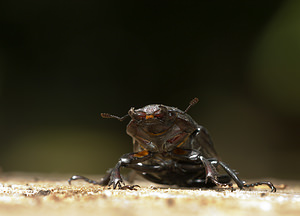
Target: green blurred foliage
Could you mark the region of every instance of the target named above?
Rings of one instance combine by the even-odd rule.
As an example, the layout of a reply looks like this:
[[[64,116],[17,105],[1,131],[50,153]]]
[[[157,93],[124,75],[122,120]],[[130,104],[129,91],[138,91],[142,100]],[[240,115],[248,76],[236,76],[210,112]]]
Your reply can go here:
[[[36,172],[34,171],[52,172],[56,171],[68,173],[69,172],[78,172],[78,170],[87,173],[92,173],[99,164],[104,164],[110,167],[115,165],[110,161],[117,161],[119,157],[123,153],[119,147],[121,143],[112,132],[108,132],[104,130],[94,131],[90,129],[80,128],[59,128],[59,126],[54,128],[49,128],[36,129],[32,131],[28,131],[13,142],[14,148],[9,149],[6,154],[2,156],[2,160],[6,166],[6,170],[18,170]],[[130,150],[130,141],[128,138],[127,142],[128,150]],[[99,172],[103,172],[106,170],[101,170],[102,165],[100,165]],[[96,152],[92,150],[96,148]]]
[[[285,115],[294,116],[298,118],[300,117],[300,95],[299,97],[300,87],[299,83],[300,79],[300,63],[299,59],[300,55],[300,12],[300,1],[287,1],[264,31],[259,42],[259,44],[255,50],[253,61],[253,71],[250,78],[253,86],[252,87],[257,93],[260,98],[271,104],[273,108]]]
[[[196,96],[200,98],[199,104],[189,111],[192,117],[210,131],[217,150],[223,160],[239,171],[243,178],[260,178],[267,177],[296,179],[300,177],[293,169],[299,163],[297,159],[300,152],[298,131],[300,127],[299,106],[299,28],[299,3],[295,1],[198,1],[129,2],[125,1],[27,1],[14,0],[1,3],[0,12],[0,25],[2,32],[0,36],[0,130],[0,165],[4,171],[59,172],[77,174],[100,174],[115,164],[119,156],[132,150],[131,138],[126,135],[126,122],[100,118],[101,111],[123,116],[131,106],[140,107],[152,103],[161,103],[185,109],[190,99]]]

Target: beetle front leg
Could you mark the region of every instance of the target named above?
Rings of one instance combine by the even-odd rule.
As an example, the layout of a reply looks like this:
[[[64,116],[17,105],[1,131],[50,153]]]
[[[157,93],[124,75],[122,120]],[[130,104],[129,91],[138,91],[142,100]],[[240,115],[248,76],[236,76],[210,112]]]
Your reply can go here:
[[[206,175],[205,183],[208,183],[208,180],[212,181],[215,185],[218,185],[224,187],[228,187],[232,188],[232,184],[230,183],[225,183],[221,182],[218,180],[219,176],[220,176],[212,162],[216,161],[215,160],[211,161],[202,156],[202,155],[199,151],[187,149],[180,149],[178,148],[173,150],[170,154],[170,156],[174,159],[181,161],[191,162],[199,165],[199,167],[202,163],[205,169]]]
[[[99,181],[92,180],[84,176],[76,175],[72,176],[68,181],[68,182],[71,186],[71,182],[75,180],[83,180],[89,183],[97,185],[101,185],[103,186],[107,185],[110,179],[111,174],[112,170],[113,169],[109,169],[107,172],[107,174]]]
[[[120,168],[130,166],[131,164],[135,164],[141,162],[142,162],[152,157],[152,153],[151,153],[147,151],[140,151],[142,152],[124,154],[119,160],[118,162],[112,170],[111,172],[110,179],[108,183],[109,186],[112,185],[114,190],[117,187],[122,188],[122,184],[124,185],[120,172]]]
[[[234,171],[230,168],[229,167],[229,166],[224,163],[220,161],[219,162],[219,163],[222,167],[228,174],[236,183],[240,189],[243,189],[245,187],[254,187],[260,185],[266,185],[270,187],[271,191],[272,192],[276,192],[276,189],[274,185],[270,182],[269,181],[265,182],[258,182],[250,184],[246,184],[245,182],[238,178],[238,177]]]
[[[208,179],[209,179],[215,183],[217,185],[224,187],[230,187],[232,190],[232,184],[230,183],[221,183],[218,181],[218,177],[219,175],[216,169],[211,163],[211,162],[202,156],[199,156],[199,158],[202,162],[204,165],[206,172],[206,184]]]

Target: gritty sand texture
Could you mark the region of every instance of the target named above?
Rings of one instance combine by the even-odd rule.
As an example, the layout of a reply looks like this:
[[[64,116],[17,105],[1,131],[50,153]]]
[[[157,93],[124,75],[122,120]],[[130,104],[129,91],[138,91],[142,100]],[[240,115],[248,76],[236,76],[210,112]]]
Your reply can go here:
[[[232,192],[230,190],[221,188],[209,189],[199,189],[171,188],[151,183],[151,182],[140,180],[134,183],[142,186],[136,190],[115,190],[105,187],[92,185],[81,181],[77,181],[70,186],[67,182],[69,175],[63,176],[54,174],[50,175],[45,175],[26,173],[2,173],[0,176],[0,216],[8,215],[12,216],[16,215],[29,216],[41,215],[45,216],[50,215],[70,215],[74,216],[93,215],[114,215],[137,216],[160,215],[170,215],[174,216],[181,215],[232,215],[300,215],[300,186],[297,182],[273,180],[278,188],[277,193],[271,193],[268,187],[262,186],[249,190],[241,190],[237,189]],[[100,176],[92,176],[93,178],[100,179]],[[283,183],[288,186],[281,185]]]

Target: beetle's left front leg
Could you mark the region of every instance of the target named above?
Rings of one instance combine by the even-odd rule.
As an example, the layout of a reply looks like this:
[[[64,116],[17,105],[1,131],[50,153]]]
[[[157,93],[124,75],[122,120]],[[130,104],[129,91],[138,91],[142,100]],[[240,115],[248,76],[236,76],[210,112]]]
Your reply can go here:
[[[229,166],[224,163],[220,161],[219,162],[219,163],[228,174],[236,183],[240,189],[243,189],[245,187],[252,187],[260,185],[266,185],[270,187],[271,191],[272,192],[276,192],[276,187],[269,181],[256,182],[256,183],[247,184],[239,178],[235,172],[230,168],[229,167]]]
[[[122,188],[122,184],[124,184],[124,183],[121,177],[120,170],[121,167],[126,167],[132,164],[136,164],[137,163],[142,162],[152,157],[153,153],[152,153],[145,150],[144,151],[133,153],[129,153],[125,154],[122,156],[121,157],[113,169],[112,169],[110,177],[110,181],[108,183],[109,186],[112,185],[114,190],[117,186],[120,188]]]
[[[219,173],[217,171],[215,167],[215,166],[212,165],[211,162],[202,156],[199,156],[199,158],[204,165],[206,172],[206,183],[208,179],[212,180],[216,185],[223,186],[227,186],[231,188],[232,188],[232,183],[220,183],[218,180]]]
[[[170,154],[170,156],[174,159],[180,160],[181,161],[192,162],[196,164],[198,164],[202,163],[205,169],[206,175],[206,182],[207,184],[208,178],[210,180],[217,185],[222,186],[227,186],[231,188],[232,188],[232,184],[230,183],[222,183],[218,181],[218,177],[220,176],[215,167],[209,160],[202,156],[200,152],[195,150],[186,149],[182,149],[176,148],[178,149],[174,149]]]

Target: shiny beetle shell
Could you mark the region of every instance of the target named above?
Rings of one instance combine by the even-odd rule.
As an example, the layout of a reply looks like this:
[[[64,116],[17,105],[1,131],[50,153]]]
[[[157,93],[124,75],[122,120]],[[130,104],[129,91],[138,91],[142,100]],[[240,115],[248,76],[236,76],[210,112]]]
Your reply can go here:
[[[104,118],[114,118],[122,121],[128,117],[132,118],[127,127],[127,134],[133,138],[133,152],[125,154],[121,156],[115,167],[109,170],[106,176],[98,182],[89,179],[83,176],[74,175],[69,179],[69,183],[74,180],[81,179],[94,184],[107,185],[117,188],[135,189],[136,185],[131,186],[125,185],[120,173],[120,168],[124,167],[132,169],[137,173],[150,181],[160,184],[171,185],[176,185],[184,187],[204,187],[208,188],[216,186],[227,187],[233,189],[231,181],[233,180],[240,189],[262,185],[268,185],[273,193],[277,190],[272,183],[268,181],[264,181],[247,184],[238,177],[236,172],[225,163],[220,160],[215,150],[209,134],[205,128],[195,122],[187,112],[191,107],[198,102],[198,98],[194,98],[190,102],[188,107],[183,111],[177,108],[160,104],[156,104],[148,105],[142,108],[136,109],[132,107],[125,116],[121,117],[105,113],[100,114]],[[223,174],[218,171],[221,167],[226,172]]]

